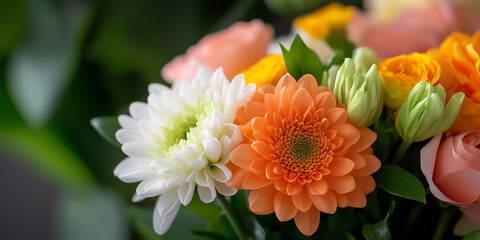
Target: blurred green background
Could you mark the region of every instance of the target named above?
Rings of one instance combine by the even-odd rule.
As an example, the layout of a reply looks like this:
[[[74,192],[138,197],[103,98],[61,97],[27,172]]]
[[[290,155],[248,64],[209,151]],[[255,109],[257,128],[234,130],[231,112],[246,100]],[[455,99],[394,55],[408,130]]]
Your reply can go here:
[[[173,224],[172,230],[163,237],[155,236],[151,226],[153,200],[135,204],[129,202],[137,184],[125,184],[113,176],[113,169],[124,157],[122,151],[102,139],[90,124],[91,119],[100,116],[115,116],[125,112],[132,101],[146,101],[147,85],[152,82],[165,83],[159,74],[163,65],[195,43],[204,35],[227,27],[237,21],[259,18],[275,27],[276,35],[289,33],[292,18],[331,2],[322,0],[238,0],[234,1],[214,0],[183,0],[175,1],[143,0],[139,1],[121,0],[86,1],[82,0],[1,0],[0,5],[0,183],[2,190],[0,200],[0,239],[183,239],[189,239],[193,236],[182,228],[204,228],[205,220],[187,210],[181,212],[177,220],[188,219],[187,223]],[[343,3],[361,6],[361,0],[351,0]],[[216,217],[204,213],[204,218]],[[211,212],[220,212],[213,206]]]

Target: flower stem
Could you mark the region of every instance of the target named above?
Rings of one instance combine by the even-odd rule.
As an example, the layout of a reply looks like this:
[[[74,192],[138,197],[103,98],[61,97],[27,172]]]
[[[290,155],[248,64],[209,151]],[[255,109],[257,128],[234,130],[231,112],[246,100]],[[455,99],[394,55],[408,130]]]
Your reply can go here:
[[[392,162],[394,164],[398,164],[399,162],[402,158],[412,143],[412,142],[403,141],[402,143],[395,153],[393,157]]]
[[[446,229],[450,221],[452,216],[455,212],[456,209],[454,208],[447,208],[442,210],[440,217],[433,235],[432,240],[441,240],[445,234]]]
[[[229,202],[226,200],[224,196],[219,194],[217,197],[223,210],[225,211],[227,219],[228,219],[237,237],[241,240],[245,240],[247,239],[243,231],[236,215],[235,214],[233,209]]]

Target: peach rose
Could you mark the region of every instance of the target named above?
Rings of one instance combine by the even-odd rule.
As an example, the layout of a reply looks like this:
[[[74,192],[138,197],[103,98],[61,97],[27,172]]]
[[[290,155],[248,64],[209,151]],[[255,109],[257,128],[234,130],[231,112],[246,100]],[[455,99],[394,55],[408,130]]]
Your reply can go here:
[[[437,47],[447,35],[454,31],[462,31],[471,34],[480,27],[480,17],[469,13],[467,8],[456,1],[450,0],[443,0],[428,7],[422,8],[414,8],[408,9],[402,13],[394,21],[387,23],[376,22],[370,15],[358,11],[353,20],[347,26],[348,37],[358,46],[366,46],[374,50],[380,58],[388,58],[403,54],[414,52],[423,52],[430,48]]]
[[[223,67],[224,72],[228,77],[232,77],[255,63],[266,55],[269,45],[273,38],[274,32],[272,26],[266,24],[259,20],[253,20],[249,22],[237,22],[227,29],[208,35],[203,38],[195,45],[188,48],[186,54],[177,56],[170,62],[164,66],[161,72],[163,78],[167,81],[172,82],[180,80],[192,81],[199,66],[204,66],[213,69]]]
[[[462,212],[480,227],[480,130],[470,130],[461,134],[453,135],[451,131],[435,136],[421,151],[421,168],[429,184],[430,189],[433,195],[440,200],[458,206]]]

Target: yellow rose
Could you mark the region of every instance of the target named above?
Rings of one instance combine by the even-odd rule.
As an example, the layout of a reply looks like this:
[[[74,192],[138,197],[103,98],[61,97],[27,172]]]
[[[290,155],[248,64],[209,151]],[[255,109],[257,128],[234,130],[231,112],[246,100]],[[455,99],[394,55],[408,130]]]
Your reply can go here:
[[[294,26],[304,31],[310,35],[315,38],[324,38],[330,34],[331,30],[335,30],[343,28],[353,17],[355,13],[355,8],[351,6],[344,6],[338,3],[332,3],[322,8],[321,8],[314,12],[303,16],[298,17],[293,21]]]
[[[378,71],[381,79],[385,97],[384,101],[386,106],[392,109],[398,109],[407,98],[410,92],[417,83],[421,81],[425,81],[435,86],[441,74],[441,69],[438,62],[427,54],[415,53],[405,55],[402,55],[384,60],[378,64]]]
[[[244,74],[246,85],[253,83],[257,85],[257,88],[262,85],[269,83],[275,85],[279,81],[281,77],[287,73],[287,69],[282,55],[274,54],[263,58],[246,70],[242,72]]]

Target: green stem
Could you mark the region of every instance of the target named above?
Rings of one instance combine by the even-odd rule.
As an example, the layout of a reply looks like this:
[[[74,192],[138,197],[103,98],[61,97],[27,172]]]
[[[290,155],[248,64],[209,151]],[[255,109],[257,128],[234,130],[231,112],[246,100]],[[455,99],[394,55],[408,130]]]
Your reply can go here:
[[[413,142],[409,142],[403,141],[402,143],[395,153],[393,157],[392,162],[394,164],[398,164],[399,162],[402,158],[412,143]]]
[[[228,219],[235,233],[240,240],[246,240],[247,238],[242,230],[240,223],[232,207],[228,201],[226,200],[224,196],[219,194],[217,197],[223,210],[225,211],[227,219]]]
[[[439,219],[435,230],[433,235],[432,240],[441,240],[445,234],[446,229],[450,221],[453,214],[455,213],[456,209],[454,208],[447,208],[443,209]]]

